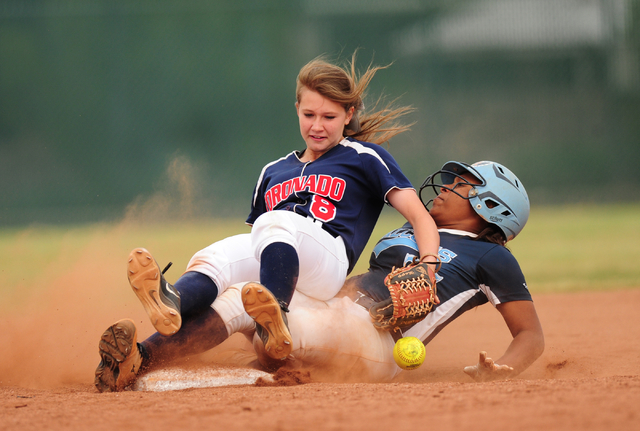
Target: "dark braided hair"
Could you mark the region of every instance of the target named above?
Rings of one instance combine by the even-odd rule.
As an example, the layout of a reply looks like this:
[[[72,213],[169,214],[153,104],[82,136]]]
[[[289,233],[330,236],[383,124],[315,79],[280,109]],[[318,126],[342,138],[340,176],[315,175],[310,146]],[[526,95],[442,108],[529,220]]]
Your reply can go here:
[[[483,241],[497,244],[505,247],[507,241],[502,230],[493,224],[488,224],[478,235],[475,240],[479,241]]]

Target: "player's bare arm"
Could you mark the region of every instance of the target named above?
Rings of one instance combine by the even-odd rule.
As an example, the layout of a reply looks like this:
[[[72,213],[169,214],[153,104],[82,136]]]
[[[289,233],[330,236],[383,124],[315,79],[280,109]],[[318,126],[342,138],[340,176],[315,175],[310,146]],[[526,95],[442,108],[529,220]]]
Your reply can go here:
[[[503,317],[513,337],[513,339],[506,351],[496,362],[507,364],[514,368],[515,375],[531,365],[542,353],[544,349],[544,337],[542,328],[534,306],[534,303],[530,301],[515,301],[497,305],[497,308]]]
[[[544,349],[544,337],[541,325],[532,301],[514,301],[497,305],[497,309],[503,317],[513,337],[512,341],[503,355],[494,361],[488,357],[486,352],[480,352],[478,364],[464,368],[465,372],[477,381],[498,380],[515,376],[530,366],[542,353]]]
[[[437,256],[440,242],[440,239],[436,224],[417,195],[414,190],[404,189],[404,190],[394,189],[388,193],[387,198],[391,205],[406,218],[409,223],[413,226],[416,243],[417,243],[421,258],[430,255]]]

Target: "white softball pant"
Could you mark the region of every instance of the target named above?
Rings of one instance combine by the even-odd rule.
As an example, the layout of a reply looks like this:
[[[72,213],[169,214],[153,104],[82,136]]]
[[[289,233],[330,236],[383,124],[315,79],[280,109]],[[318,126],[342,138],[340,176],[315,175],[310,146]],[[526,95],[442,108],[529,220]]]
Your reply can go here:
[[[292,338],[292,354],[294,358],[288,365],[297,368],[309,370],[315,381],[344,382],[382,382],[392,380],[401,370],[395,363],[392,352],[395,342],[389,332],[377,330],[372,324],[367,310],[356,304],[348,297],[334,298],[326,302],[309,298],[297,291],[294,294],[287,317]],[[255,333],[255,322],[244,312],[240,290],[245,283],[239,283],[226,290],[212,305],[224,321],[229,335],[240,332],[252,340],[255,351],[264,350],[263,344]]]
[[[196,271],[208,276],[217,284],[220,295],[230,286],[236,283],[251,281],[259,281],[260,269],[259,261],[263,250],[272,243],[279,242],[291,245],[297,251],[300,267],[297,290],[312,298],[324,301],[334,297],[341,288],[346,278],[349,264],[342,238],[335,238],[323,229],[321,223],[289,211],[270,211],[260,216],[254,223],[250,234],[243,234],[230,237],[217,242],[196,253],[187,265],[187,271]]]
[[[290,311],[287,316],[292,337],[292,354],[294,358],[292,365],[310,371],[313,378],[319,381],[352,382],[380,382],[392,380],[401,370],[395,362],[393,356],[394,340],[389,332],[378,330],[373,326],[368,310],[356,304],[348,297],[336,298],[323,302],[296,293],[293,298]],[[256,343],[258,337],[254,335],[254,348],[262,348],[262,343]]]

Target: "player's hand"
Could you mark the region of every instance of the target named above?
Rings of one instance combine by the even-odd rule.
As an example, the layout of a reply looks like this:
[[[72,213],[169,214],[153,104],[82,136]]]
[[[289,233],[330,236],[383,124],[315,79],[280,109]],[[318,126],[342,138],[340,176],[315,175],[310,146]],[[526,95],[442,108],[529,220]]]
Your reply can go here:
[[[464,368],[464,372],[476,381],[481,382],[503,379],[507,378],[511,375],[513,368],[507,365],[500,365],[495,363],[492,359],[487,357],[487,352],[481,351],[479,355],[479,360],[477,364],[473,366],[468,366]]]

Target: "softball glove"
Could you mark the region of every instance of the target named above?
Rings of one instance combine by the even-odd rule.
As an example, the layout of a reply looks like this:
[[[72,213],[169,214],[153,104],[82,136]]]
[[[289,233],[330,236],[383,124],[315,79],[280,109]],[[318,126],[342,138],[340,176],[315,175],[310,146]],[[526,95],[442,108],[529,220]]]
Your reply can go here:
[[[436,264],[436,272],[439,268],[440,262],[436,255],[437,262],[421,262],[416,259],[405,267],[393,268],[392,272],[387,275],[384,282],[390,293],[390,298],[377,303],[370,307],[369,312],[375,327],[395,332],[406,326],[422,321],[432,309],[434,305],[439,303],[436,291],[436,285],[435,272],[427,264]]]

